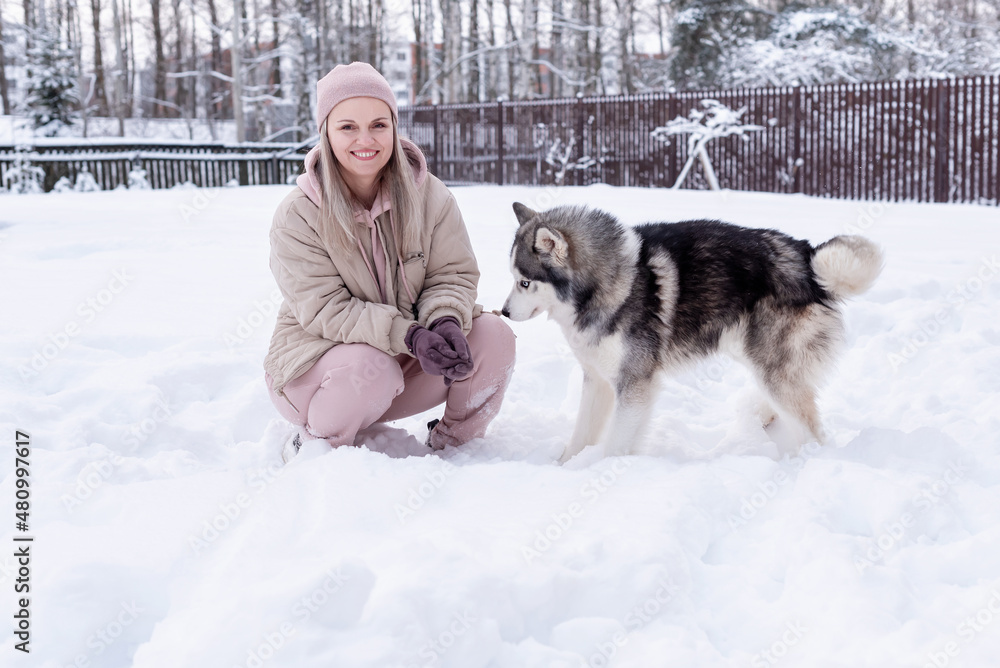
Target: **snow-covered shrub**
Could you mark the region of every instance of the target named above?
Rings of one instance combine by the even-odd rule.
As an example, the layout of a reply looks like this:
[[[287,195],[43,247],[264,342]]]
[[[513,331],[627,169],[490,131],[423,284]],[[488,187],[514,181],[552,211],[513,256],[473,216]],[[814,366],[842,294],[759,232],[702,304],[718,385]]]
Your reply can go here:
[[[57,193],[72,192],[74,188],[72,180],[66,176],[58,178],[51,191]]]
[[[546,164],[550,166],[548,173],[553,175],[555,185],[563,185],[567,173],[571,171],[587,170],[598,165],[598,161],[588,155],[581,156],[575,159],[571,159],[576,145],[576,137],[571,137],[568,143],[563,144],[561,138],[556,138],[549,148],[545,158]]]
[[[12,168],[5,173],[3,186],[7,192],[14,194],[30,194],[43,192],[44,170],[40,167],[33,165],[31,161],[30,147],[24,146],[18,146],[15,150]]]
[[[543,123],[536,123],[532,129],[533,145],[535,149],[541,149],[547,147],[544,161],[549,167],[547,173],[553,176],[555,185],[562,185],[568,172],[590,169],[598,165],[598,161],[588,155],[573,157],[578,142],[575,131],[570,130],[570,139],[566,142],[559,136],[552,137],[556,132],[550,132],[551,128],[549,124]],[[593,125],[596,120],[594,116],[590,116],[587,122],[588,126]]]
[[[687,117],[678,117],[657,128],[652,133],[652,137],[669,144],[669,137],[676,135],[691,135],[697,140],[706,137],[713,139],[733,135],[745,136],[745,132],[763,130],[762,126],[743,123],[742,116],[747,112],[747,107],[734,110],[715,99],[703,99],[700,104],[704,109],[694,108],[690,110]]]
[[[87,171],[82,171],[77,176],[74,188],[75,192],[95,192],[103,190],[92,175]]]
[[[713,191],[719,189],[715,174],[707,154],[704,149],[711,140],[734,135],[748,142],[747,132],[764,130],[762,126],[744,123],[742,117],[748,111],[746,107],[734,110],[714,99],[704,99],[700,101],[704,110],[697,108],[691,109],[687,117],[678,117],[655,129],[651,134],[656,140],[669,144],[672,136],[687,135],[689,157],[673,187],[678,188],[686,177],[695,158],[700,158],[706,173],[706,177]]]
[[[147,177],[147,172],[145,169],[134,167],[129,173],[127,179],[128,189],[140,189],[145,190],[152,189]]]
[[[570,160],[576,142],[574,137],[563,147],[561,138],[556,138],[550,147],[545,158],[546,164],[555,169],[554,176],[556,185],[561,185],[567,171],[572,168],[572,164]]]

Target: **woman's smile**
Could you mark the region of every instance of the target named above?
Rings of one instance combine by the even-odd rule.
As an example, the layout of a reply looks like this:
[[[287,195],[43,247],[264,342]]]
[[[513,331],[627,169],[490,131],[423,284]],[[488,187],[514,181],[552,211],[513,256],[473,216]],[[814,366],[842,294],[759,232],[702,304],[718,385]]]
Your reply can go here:
[[[334,155],[343,169],[343,178],[358,199],[368,204],[374,196],[380,174],[392,155],[394,142],[391,110],[385,102],[374,98],[361,97],[346,99],[335,106],[328,117],[327,134]]]

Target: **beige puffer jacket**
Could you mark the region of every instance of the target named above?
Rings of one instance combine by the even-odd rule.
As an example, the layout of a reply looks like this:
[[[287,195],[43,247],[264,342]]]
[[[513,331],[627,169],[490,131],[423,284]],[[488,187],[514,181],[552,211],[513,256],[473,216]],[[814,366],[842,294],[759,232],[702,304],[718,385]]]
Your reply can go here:
[[[428,173],[422,153],[412,142],[402,140],[422,202],[421,247],[398,252],[390,226],[391,211],[378,212],[373,222],[385,253],[385,285],[390,304],[381,303],[380,289],[359,250],[350,257],[333,250],[325,240],[319,216],[317,180],[313,169],[319,152],[314,149],[306,158],[306,173],[299,177],[299,186],[282,201],[275,213],[270,234],[270,267],[284,298],[263,368],[271,376],[273,389],[280,395],[285,384],[307,371],[329,348],[341,343],[365,343],[394,356],[407,352],[404,341],[405,333],[415,322],[409,294],[414,296],[420,324],[426,325],[442,317],[454,315],[467,335],[483,308],[476,303],[479,271],[466,227],[453,195],[441,181]],[[369,234],[358,234],[369,263],[373,262],[373,250]],[[401,277],[397,257],[402,259],[405,276]],[[405,278],[409,292],[401,281]]]

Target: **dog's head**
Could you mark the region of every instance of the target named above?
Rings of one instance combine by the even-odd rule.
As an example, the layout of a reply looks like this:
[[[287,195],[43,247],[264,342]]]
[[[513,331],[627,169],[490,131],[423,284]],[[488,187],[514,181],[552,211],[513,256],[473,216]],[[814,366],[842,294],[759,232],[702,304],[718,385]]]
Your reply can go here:
[[[572,250],[566,228],[560,225],[559,209],[538,213],[518,202],[512,205],[519,224],[510,255],[511,269],[514,279],[514,285],[502,309],[502,314],[514,321],[528,320],[543,312],[549,312],[567,299],[572,272]]]

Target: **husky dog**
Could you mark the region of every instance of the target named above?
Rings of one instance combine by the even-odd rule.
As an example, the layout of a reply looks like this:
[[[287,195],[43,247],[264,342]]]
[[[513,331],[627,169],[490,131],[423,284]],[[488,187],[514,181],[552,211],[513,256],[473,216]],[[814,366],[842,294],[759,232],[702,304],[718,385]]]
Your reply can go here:
[[[843,299],[866,292],[882,270],[882,253],[874,243],[860,236],[837,236],[816,247],[774,230],[748,228],[707,220],[625,226],[607,212],[580,206],[562,206],[538,213],[517,202],[513,206],[519,225],[510,255],[514,286],[501,312],[513,321],[525,321],[545,311],[560,325],[584,372],[582,399],[573,435],[560,460],[564,463],[588,445],[602,443],[605,455],[629,454],[649,418],[659,373],[675,371],[721,349],[745,363],[769,398],[773,411],[763,418],[768,423],[778,414],[791,418],[821,443],[823,436],[815,402],[818,383],[834,359],[845,330],[839,308]]]

